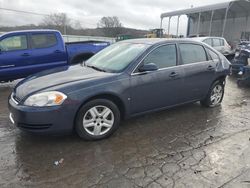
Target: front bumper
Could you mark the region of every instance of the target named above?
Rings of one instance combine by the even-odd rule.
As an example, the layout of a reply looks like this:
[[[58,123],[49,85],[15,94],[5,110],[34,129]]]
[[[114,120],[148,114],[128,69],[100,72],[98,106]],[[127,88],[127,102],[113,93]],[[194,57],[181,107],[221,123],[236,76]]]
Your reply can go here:
[[[33,133],[58,134],[62,134],[72,132],[74,124],[74,119],[76,111],[73,107],[74,105],[65,104],[60,106],[46,107],[32,107],[20,105],[16,102],[10,97],[9,99],[10,121],[16,125],[20,129],[24,131]]]

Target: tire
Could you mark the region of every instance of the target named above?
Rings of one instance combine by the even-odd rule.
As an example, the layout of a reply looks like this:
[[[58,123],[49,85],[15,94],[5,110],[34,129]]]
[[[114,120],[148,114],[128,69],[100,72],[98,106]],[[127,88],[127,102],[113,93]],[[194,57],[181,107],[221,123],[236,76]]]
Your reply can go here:
[[[75,125],[75,129],[78,135],[82,138],[86,140],[98,140],[106,138],[110,136],[118,129],[120,121],[120,112],[118,108],[112,101],[105,99],[96,99],[87,103],[81,107],[76,117]]]
[[[206,107],[215,107],[220,105],[223,99],[224,95],[224,86],[223,82],[222,82],[218,80],[219,81],[215,81],[210,88],[208,93],[205,99],[200,101],[201,105],[205,106]]]

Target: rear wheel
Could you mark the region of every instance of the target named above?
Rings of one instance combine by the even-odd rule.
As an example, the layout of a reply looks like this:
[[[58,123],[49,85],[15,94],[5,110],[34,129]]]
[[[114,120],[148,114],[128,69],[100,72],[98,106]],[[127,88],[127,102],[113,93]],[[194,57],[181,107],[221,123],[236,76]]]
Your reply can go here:
[[[108,100],[104,99],[96,99],[85,104],[80,110],[77,115],[76,120],[76,131],[78,135],[82,138],[86,140],[97,140],[101,139],[106,138],[116,131],[115,130],[118,128],[120,121],[120,112],[117,106],[112,102]]]
[[[221,104],[222,100],[223,100],[224,92],[224,86],[223,82],[219,81],[215,81],[217,82],[214,82],[209,90],[209,91],[205,99],[201,101],[200,101],[203,106],[210,107],[215,107]]]

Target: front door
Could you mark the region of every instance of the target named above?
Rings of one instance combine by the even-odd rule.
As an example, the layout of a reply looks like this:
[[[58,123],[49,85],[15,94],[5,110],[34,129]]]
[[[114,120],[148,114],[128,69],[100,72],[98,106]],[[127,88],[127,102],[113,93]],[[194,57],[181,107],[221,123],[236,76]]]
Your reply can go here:
[[[1,40],[0,43],[0,70],[1,80],[5,79],[22,77],[22,76],[26,74],[25,71],[25,66],[29,65],[30,61],[31,61],[32,51],[29,49],[27,35],[25,34],[19,34],[21,35],[16,35],[7,37]]]
[[[149,53],[138,67],[139,67],[145,64],[153,63],[158,66],[158,70],[149,72],[140,72],[138,68],[131,76],[131,88],[130,92],[131,98],[131,114],[137,114],[166,107],[175,105],[180,102],[180,97],[182,89],[183,78],[183,72],[181,67],[177,66],[177,49],[175,44],[168,44],[160,46],[153,50]]]

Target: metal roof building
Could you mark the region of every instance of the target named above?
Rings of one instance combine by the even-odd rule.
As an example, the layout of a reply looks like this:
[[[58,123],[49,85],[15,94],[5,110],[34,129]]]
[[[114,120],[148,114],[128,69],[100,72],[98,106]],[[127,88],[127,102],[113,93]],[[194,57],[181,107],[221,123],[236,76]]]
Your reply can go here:
[[[187,15],[188,21],[187,36],[191,36],[195,35],[200,36],[202,35],[207,36],[221,36],[226,38],[231,43],[242,38],[246,39],[250,39],[250,0],[236,0],[233,1],[222,3],[205,6],[192,8],[170,12],[165,13],[161,14],[161,28],[162,26],[163,19],[168,18],[168,35],[170,30],[171,18],[177,17],[177,29],[176,33],[178,36],[179,24],[179,20],[181,15]]]

